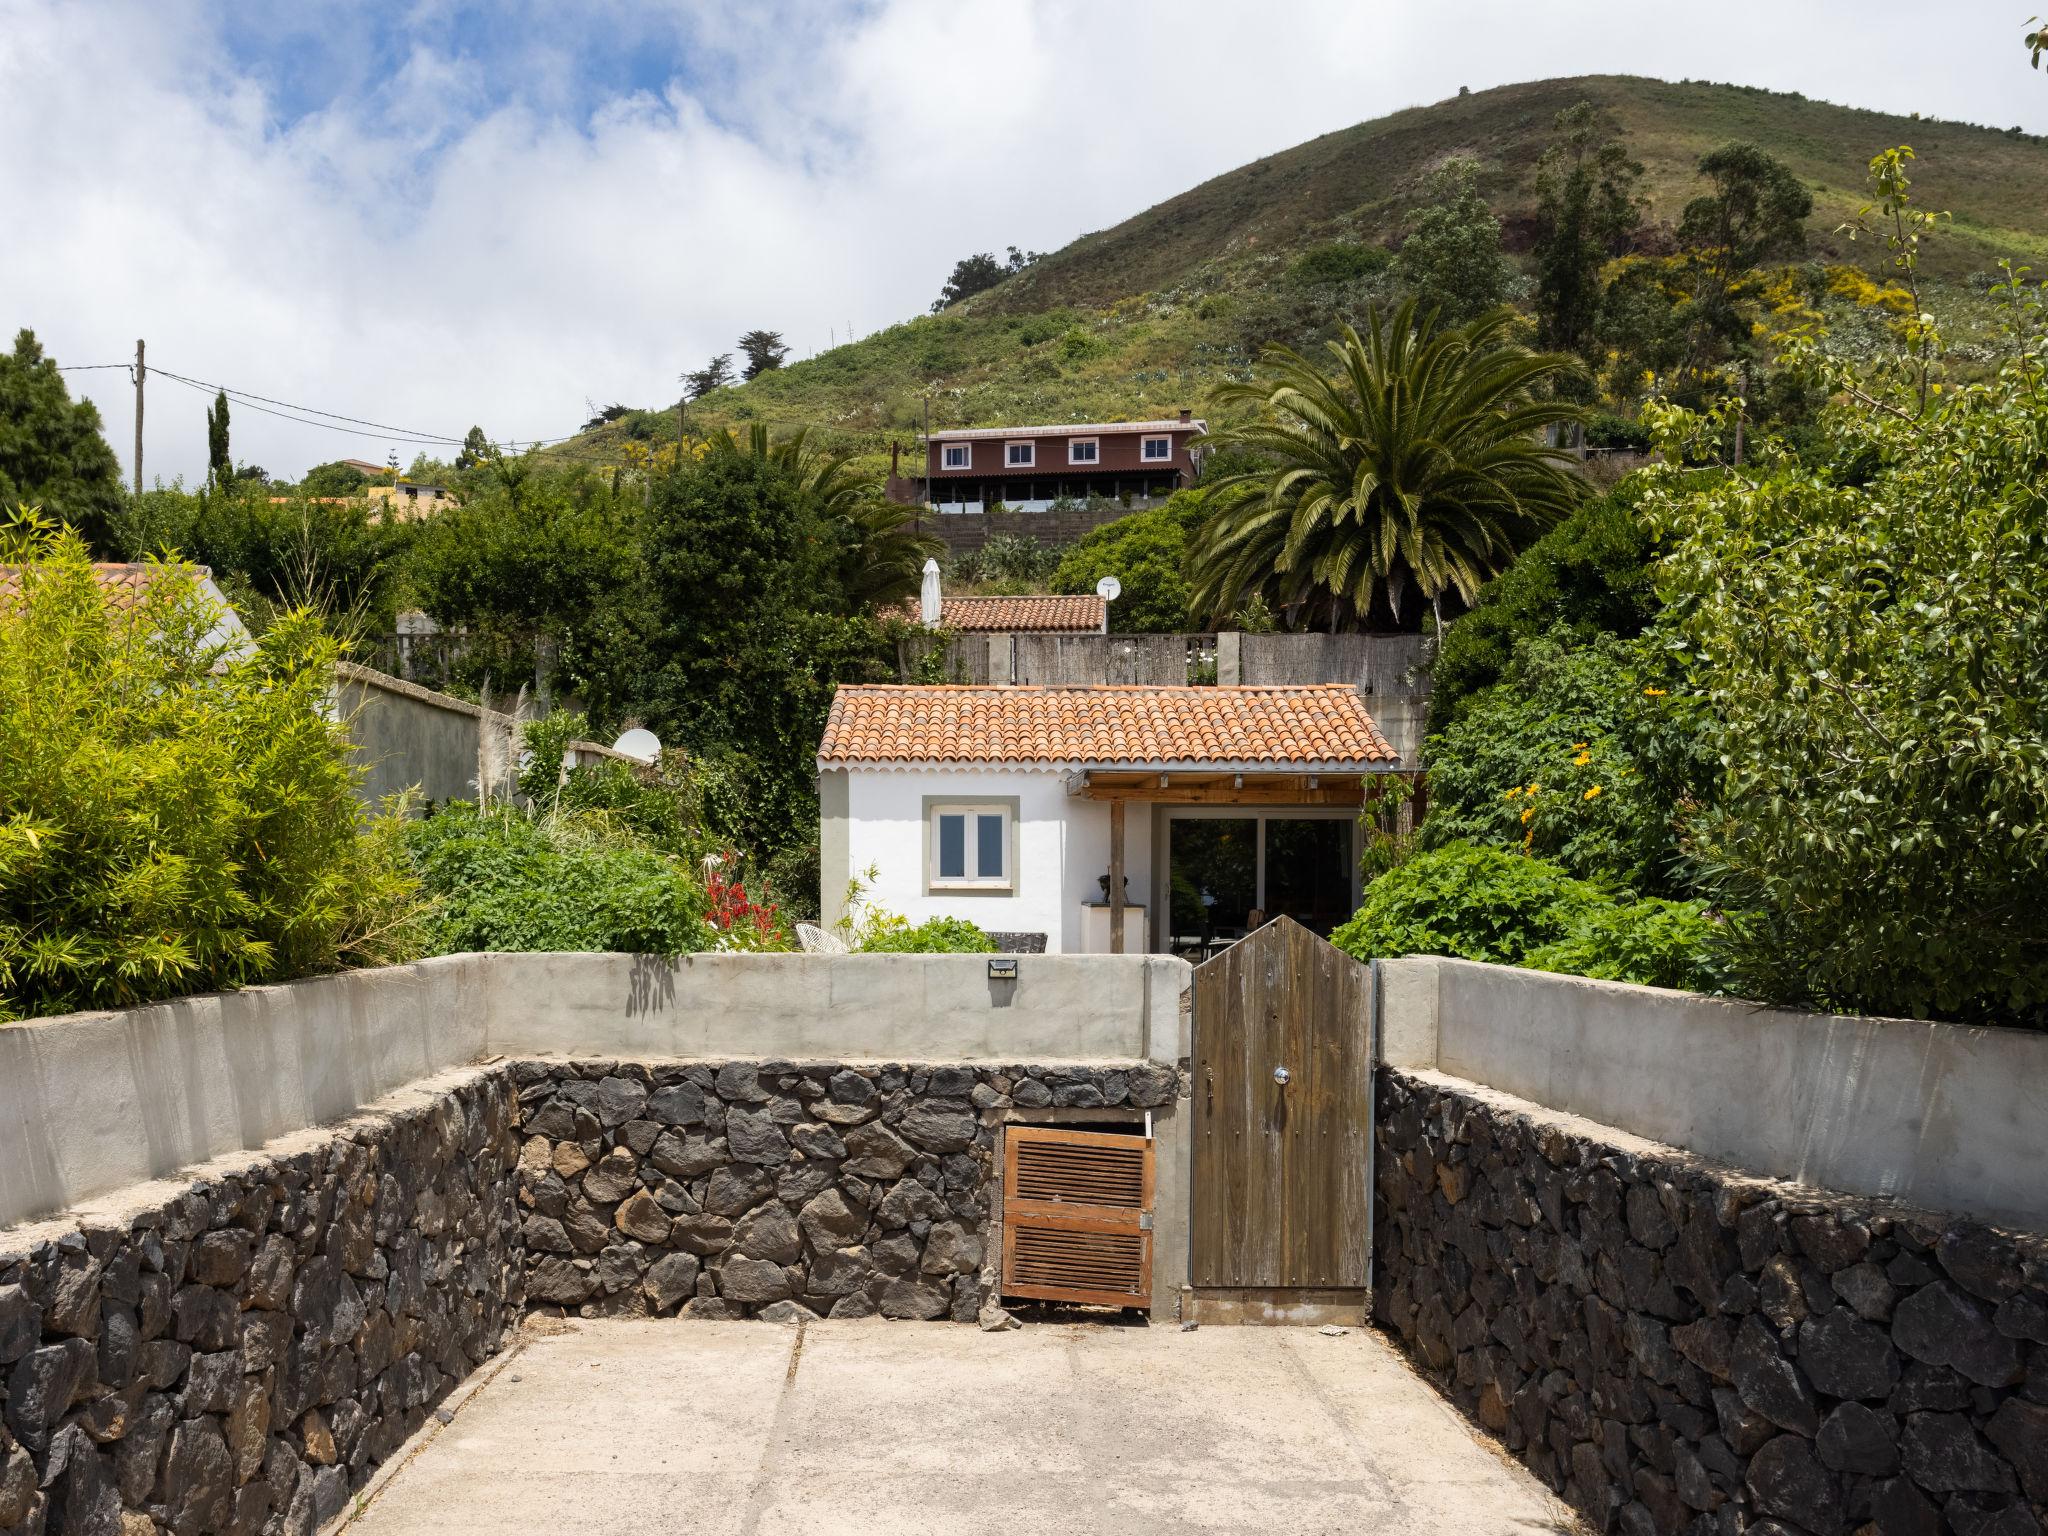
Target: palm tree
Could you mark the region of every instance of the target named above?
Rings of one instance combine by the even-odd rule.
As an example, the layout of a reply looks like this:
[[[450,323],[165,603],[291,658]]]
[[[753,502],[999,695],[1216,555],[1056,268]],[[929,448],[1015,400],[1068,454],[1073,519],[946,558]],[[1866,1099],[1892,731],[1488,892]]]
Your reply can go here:
[[[924,560],[944,554],[943,543],[914,529],[912,509],[891,503],[882,498],[872,476],[855,471],[848,455],[812,446],[807,427],[777,440],[762,424],[753,424],[743,440],[736,431],[713,437],[713,450],[740,453],[787,469],[819,518],[837,538],[839,552],[835,564],[847,610],[883,612],[918,592]]]
[[[1581,366],[1564,354],[1534,352],[1512,340],[1513,311],[1498,309],[1460,327],[1438,327],[1435,311],[1418,316],[1413,298],[1388,317],[1369,310],[1365,337],[1349,326],[1328,346],[1338,371],[1327,376],[1309,358],[1287,348],[1268,348],[1273,382],[1224,386],[1218,403],[1247,403],[1259,410],[1257,420],[1218,439],[1259,456],[1263,465],[1216,481],[1217,509],[1189,550],[1195,609],[1221,621],[1256,595],[1297,622],[1322,622],[1332,630],[1386,616],[1399,624],[1411,585],[1438,613],[1446,590],[1467,602],[1528,543],[1565,514],[1585,490],[1568,453],[1544,441],[1546,428],[1585,419],[1582,406],[1545,394],[1544,386]]]

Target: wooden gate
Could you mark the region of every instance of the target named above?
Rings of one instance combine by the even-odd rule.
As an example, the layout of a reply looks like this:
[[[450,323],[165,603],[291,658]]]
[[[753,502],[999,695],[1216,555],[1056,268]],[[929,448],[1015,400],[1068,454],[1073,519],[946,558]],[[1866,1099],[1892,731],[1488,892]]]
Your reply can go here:
[[[1369,1280],[1371,1107],[1370,970],[1284,916],[1268,924],[1194,971],[1190,1271],[1197,1319],[1254,1321],[1362,1320]]]
[[[1124,1307],[1148,1307],[1151,1293],[1154,1144],[1149,1137],[1058,1128],[1013,1126],[1004,1129],[1003,1295]]]

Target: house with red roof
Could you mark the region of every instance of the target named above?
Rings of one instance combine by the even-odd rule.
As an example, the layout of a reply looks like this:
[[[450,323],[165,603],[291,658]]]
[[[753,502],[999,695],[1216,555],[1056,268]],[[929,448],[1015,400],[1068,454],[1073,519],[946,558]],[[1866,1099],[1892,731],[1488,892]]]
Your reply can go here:
[[[1326,935],[1359,904],[1359,813],[1382,776],[1408,772],[1351,685],[1319,684],[1292,686],[846,686],[837,691],[817,755],[821,801],[821,899],[827,925],[840,916],[849,880],[872,869],[865,900],[917,922],[941,916],[971,919],[1007,949],[1071,953],[1164,952],[1204,957],[1282,913]]]

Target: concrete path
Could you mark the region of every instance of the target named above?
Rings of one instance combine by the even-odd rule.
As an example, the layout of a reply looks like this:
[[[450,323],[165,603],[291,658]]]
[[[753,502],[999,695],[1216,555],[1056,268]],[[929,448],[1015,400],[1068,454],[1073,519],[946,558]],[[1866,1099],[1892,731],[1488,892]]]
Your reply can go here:
[[[1179,1330],[1043,1324],[996,1335],[944,1324],[841,1322],[807,1326],[667,1321],[576,1322],[557,1335],[528,1337],[441,1426],[431,1425],[360,1508],[349,1535],[637,1533],[965,1536],[969,1533],[1357,1533],[1468,1536],[1579,1531],[1566,1508],[1465,1424],[1372,1333],[1269,1328]]]

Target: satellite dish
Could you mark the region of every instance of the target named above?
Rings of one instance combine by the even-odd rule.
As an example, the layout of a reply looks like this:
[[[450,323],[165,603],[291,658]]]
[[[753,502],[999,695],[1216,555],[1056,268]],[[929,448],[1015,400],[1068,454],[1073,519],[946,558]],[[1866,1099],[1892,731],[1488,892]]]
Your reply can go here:
[[[1115,575],[1107,575],[1097,583],[1096,592],[1106,603],[1112,603],[1117,600],[1121,593],[1121,583]]]
[[[643,763],[652,764],[658,760],[661,750],[661,744],[654,733],[644,728],[635,727],[622,734],[613,745],[614,751]]]

